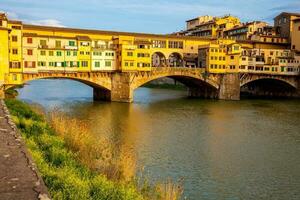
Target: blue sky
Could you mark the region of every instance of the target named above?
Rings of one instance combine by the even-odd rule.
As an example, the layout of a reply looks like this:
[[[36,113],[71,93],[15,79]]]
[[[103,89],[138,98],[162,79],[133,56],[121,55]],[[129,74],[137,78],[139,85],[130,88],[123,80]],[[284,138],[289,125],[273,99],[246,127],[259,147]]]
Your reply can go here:
[[[0,0],[0,11],[7,12],[10,18],[22,20],[28,23],[46,25],[54,25],[70,27],[86,28],[106,30],[139,32],[158,33],[169,33],[184,29],[185,25],[185,20],[201,15],[206,15],[221,16],[225,14],[231,14],[240,17],[242,21],[263,20],[271,23],[274,16],[283,11],[294,12],[300,12],[300,0]]]

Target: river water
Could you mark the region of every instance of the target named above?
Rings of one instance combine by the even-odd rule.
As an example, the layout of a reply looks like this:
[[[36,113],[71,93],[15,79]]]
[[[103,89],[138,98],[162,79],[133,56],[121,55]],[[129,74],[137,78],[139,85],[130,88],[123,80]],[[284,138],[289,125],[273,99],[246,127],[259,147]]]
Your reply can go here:
[[[189,199],[204,200],[226,199],[230,200],[267,199],[293,200],[300,199],[300,100],[242,100],[238,102],[191,99],[186,98],[186,91],[180,91],[157,89],[140,88],[135,91],[134,104],[103,102],[93,102],[91,88],[75,81],[65,80],[39,80],[31,82],[19,91],[19,99],[40,104],[46,109],[59,107],[69,114],[81,120],[85,120],[91,129],[96,140],[98,136],[104,135],[109,137],[121,144],[131,145],[136,153],[138,165],[144,167],[151,180],[164,180],[170,177],[175,180],[183,178],[184,182],[184,196]]]

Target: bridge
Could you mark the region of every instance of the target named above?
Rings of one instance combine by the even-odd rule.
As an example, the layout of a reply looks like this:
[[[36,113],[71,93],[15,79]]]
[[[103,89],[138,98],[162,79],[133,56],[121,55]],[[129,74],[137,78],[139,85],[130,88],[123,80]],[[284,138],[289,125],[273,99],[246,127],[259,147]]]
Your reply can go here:
[[[66,28],[29,25],[19,21],[9,20],[5,15],[0,15],[0,41],[1,45],[0,52],[0,97],[4,97],[5,90],[36,79],[63,78],[79,81],[92,87],[95,100],[105,100],[123,102],[132,102],[134,91],[150,81],[165,77],[171,78],[186,85],[189,91],[189,96],[196,97],[230,100],[239,100],[241,92],[258,95],[300,97],[300,83],[299,79],[300,69],[300,55],[293,51],[285,44],[277,44],[265,42],[238,42],[228,39],[202,38],[183,36],[120,32]]]
[[[299,97],[299,76],[277,75],[268,74],[246,73],[215,74],[206,72],[205,69],[197,68],[175,67],[156,67],[149,71],[123,72],[52,72],[24,73],[22,78],[25,83],[33,80],[42,79],[69,79],[81,82],[93,88],[93,92],[94,100],[98,100],[124,102],[132,102],[134,91],[149,82],[160,78],[169,77],[185,85],[188,89],[188,93],[190,97],[199,98],[219,99],[228,100],[239,100],[241,91],[244,88],[252,88],[252,94],[254,91],[254,95],[260,95],[294,97]],[[267,90],[261,90],[259,82],[262,81],[262,84],[267,83],[271,88],[267,88]],[[9,85],[4,87],[7,89],[16,85]]]

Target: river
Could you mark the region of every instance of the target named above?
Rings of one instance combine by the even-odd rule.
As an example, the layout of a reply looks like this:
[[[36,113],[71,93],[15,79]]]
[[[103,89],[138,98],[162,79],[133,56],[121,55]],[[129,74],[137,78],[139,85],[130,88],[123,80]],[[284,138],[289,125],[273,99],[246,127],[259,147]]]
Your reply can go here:
[[[103,102],[93,102],[91,88],[78,82],[67,80],[37,80],[31,82],[19,91],[18,98],[26,101],[40,104],[47,110],[55,107],[59,107],[69,114],[79,119],[86,121],[95,137],[105,135],[122,144],[131,145],[137,154],[137,164],[144,167],[151,180],[163,180],[170,177],[175,180],[183,178],[184,182],[184,196],[193,200],[213,200],[218,199],[239,200],[258,199],[287,200],[300,199],[300,100],[255,100],[225,101],[190,99],[186,98],[186,92],[161,89],[140,88],[135,91],[134,104]]]

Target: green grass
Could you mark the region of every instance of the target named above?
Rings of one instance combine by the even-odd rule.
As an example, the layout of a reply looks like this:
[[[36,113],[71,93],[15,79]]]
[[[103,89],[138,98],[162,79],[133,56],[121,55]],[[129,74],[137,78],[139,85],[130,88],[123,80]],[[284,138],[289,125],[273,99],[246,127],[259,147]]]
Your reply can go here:
[[[19,129],[31,155],[36,164],[47,187],[53,199],[82,199],[86,200],[93,199],[122,200],[129,200],[144,199],[136,187],[134,183],[125,183],[108,180],[105,176],[94,172],[81,164],[76,159],[76,154],[68,149],[65,142],[61,137],[57,136],[53,129],[49,126],[42,115],[39,115],[32,111],[28,105],[18,100],[12,99],[7,99],[5,102],[11,114],[14,121]]]

